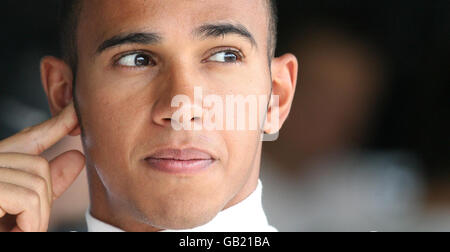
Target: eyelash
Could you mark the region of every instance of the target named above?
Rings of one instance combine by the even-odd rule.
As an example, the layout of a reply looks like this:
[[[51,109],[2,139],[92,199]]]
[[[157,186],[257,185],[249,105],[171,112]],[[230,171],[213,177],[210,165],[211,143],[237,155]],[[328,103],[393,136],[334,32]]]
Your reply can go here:
[[[139,54],[145,55],[149,57],[152,62],[154,62],[155,65],[156,63],[156,61],[151,53],[147,51],[141,50],[138,50],[134,51],[130,51],[122,54],[116,55],[118,56],[113,57],[113,66],[116,67],[120,67],[128,69],[139,69],[143,67],[135,66],[123,66],[118,63],[124,58],[128,56]]]
[[[228,47],[230,48],[222,48],[224,47],[217,49],[208,55],[210,56],[200,62],[205,63],[209,63],[208,59],[209,59],[215,55],[221,53],[233,53],[237,58],[236,62],[223,62],[211,61],[211,63],[226,64],[238,64],[242,62],[245,58],[245,57],[241,50],[239,49]],[[147,56],[151,59],[150,60],[156,63],[153,56],[150,52],[141,50],[136,50],[138,51],[131,51],[118,55],[113,58],[113,66],[118,67],[120,67],[128,69],[140,69],[144,67],[140,66],[123,66],[119,64],[120,60],[121,60],[126,57],[129,56],[137,54],[142,54]]]
[[[212,61],[212,63],[225,64],[237,64],[242,62],[245,58],[245,57],[241,50],[239,49],[233,48],[231,47],[227,48],[223,48],[223,47],[217,49],[211,53],[209,55],[206,59],[202,60],[202,63],[207,63],[209,58],[210,58],[217,54],[222,53],[230,53],[234,54],[237,58],[236,62],[216,62]]]

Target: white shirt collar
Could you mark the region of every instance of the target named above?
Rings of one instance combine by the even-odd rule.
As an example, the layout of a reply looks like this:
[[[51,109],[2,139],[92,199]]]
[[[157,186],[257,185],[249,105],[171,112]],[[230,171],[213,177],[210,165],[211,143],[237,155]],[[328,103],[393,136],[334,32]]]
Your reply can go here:
[[[262,204],[262,184],[259,179],[257,189],[248,197],[243,201],[238,204],[224,210],[219,213],[215,218],[205,225],[186,230],[165,230],[162,232],[278,232],[275,228],[269,225]],[[86,213],[86,217],[88,232],[123,232],[123,230],[101,221],[93,217],[88,209]]]

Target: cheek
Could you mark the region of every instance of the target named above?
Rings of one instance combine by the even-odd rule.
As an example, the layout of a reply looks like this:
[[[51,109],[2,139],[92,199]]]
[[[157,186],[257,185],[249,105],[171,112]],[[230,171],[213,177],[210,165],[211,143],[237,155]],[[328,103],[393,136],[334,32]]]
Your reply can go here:
[[[224,137],[227,144],[227,150],[229,154],[226,172],[232,177],[236,178],[236,174],[245,174],[246,172],[250,172],[253,168],[252,164],[254,163],[255,155],[258,150],[259,143],[259,133],[256,131],[230,131],[224,133]]]
[[[132,94],[123,92],[119,93],[112,89],[100,88],[90,88],[88,92],[81,92],[79,99],[81,101],[80,108],[84,134],[84,142],[86,150],[89,154],[91,159],[99,166],[112,167],[124,167],[128,166],[128,155],[133,146],[136,136],[135,132],[137,132],[144,118],[138,111],[141,106],[140,99]]]

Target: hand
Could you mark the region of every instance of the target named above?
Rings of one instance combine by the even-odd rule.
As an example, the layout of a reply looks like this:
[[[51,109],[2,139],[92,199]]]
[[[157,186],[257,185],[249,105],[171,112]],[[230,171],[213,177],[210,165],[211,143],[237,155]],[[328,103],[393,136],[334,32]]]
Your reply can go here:
[[[15,232],[45,232],[48,228],[51,206],[54,200],[61,196],[77,178],[85,164],[85,156],[78,151],[69,151],[49,162],[39,155],[67,135],[76,128],[78,122],[73,103],[70,103],[60,114],[41,124],[26,129],[15,135],[0,142],[0,232],[10,231]]]

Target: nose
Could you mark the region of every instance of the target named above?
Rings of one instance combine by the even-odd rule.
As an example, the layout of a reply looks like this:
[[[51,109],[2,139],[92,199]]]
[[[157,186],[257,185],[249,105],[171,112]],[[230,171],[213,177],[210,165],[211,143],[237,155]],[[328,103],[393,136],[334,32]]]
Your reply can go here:
[[[188,123],[194,124],[198,124],[202,122],[203,112],[201,98],[201,94],[199,94],[199,88],[202,88],[202,80],[199,73],[194,68],[180,62],[180,63],[172,65],[167,71],[166,76],[160,85],[162,87],[158,90],[159,95],[153,106],[152,113],[152,120],[154,124],[164,128],[185,125]],[[177,113],[182,113],[182,116],[173,116]]]

